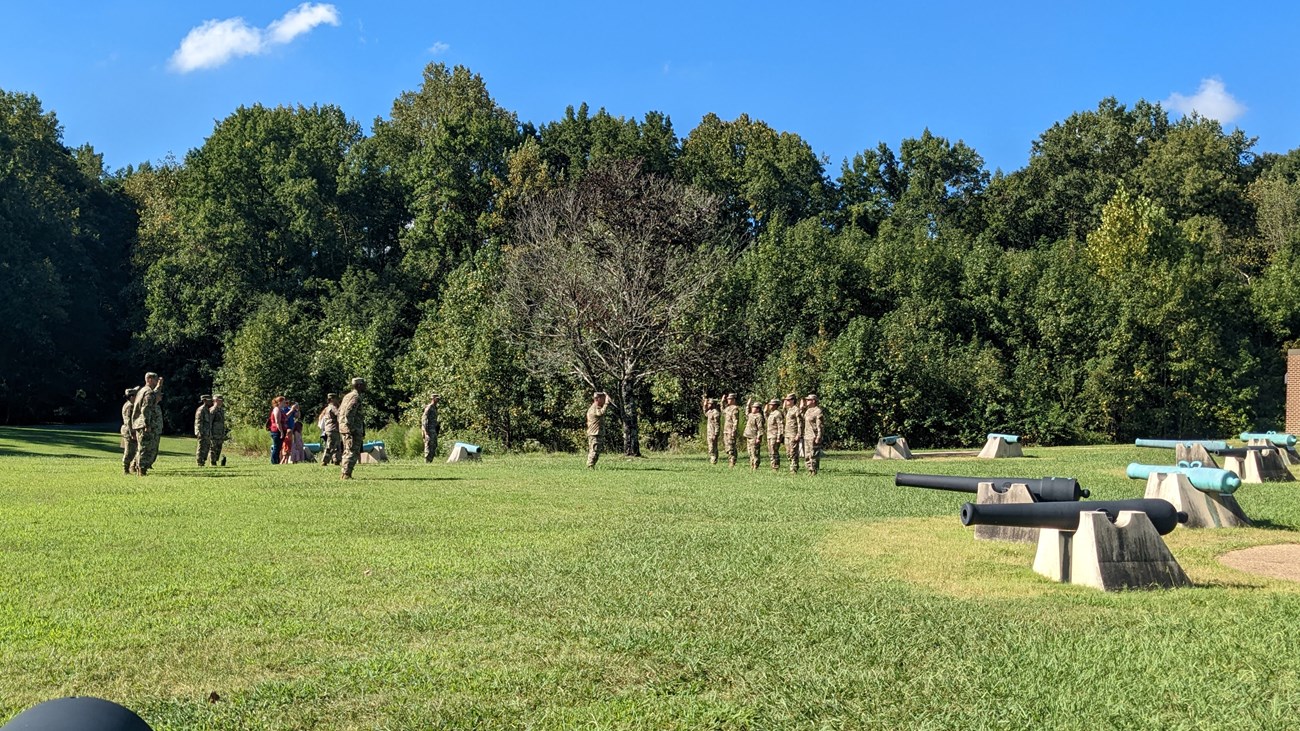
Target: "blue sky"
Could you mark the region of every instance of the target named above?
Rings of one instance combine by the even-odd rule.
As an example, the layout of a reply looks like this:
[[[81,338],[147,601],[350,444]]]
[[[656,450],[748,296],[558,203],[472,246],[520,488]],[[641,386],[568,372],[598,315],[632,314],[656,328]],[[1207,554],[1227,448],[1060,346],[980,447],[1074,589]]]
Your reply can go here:
[[[682,137],[709,111],[730,120],[742,112],[804,137],[838,175],[840,161],[883,140],[892,146],[925,130],[972,145],[991,169],[1013,170],[1026,164],[1032,141],[1053,123],[1112,94],[1128,105],[1140,98],[1196,108],[1260,139],[1255,151],[1283,152],[1300,145],[1300,76],[1290,42],[1300,16],[1300,6],[1280,3],[933,3],[729,2],[592,3],[298,2],[6,2],[0,3],[0,90],[34,93],[64,124],[66,144],[93,143],[111,168],[184,153],[201,144],[216,122],[241,105],[334,103],[369,130],[374,117],[388,115],[394,97],[418,86],[422,68],[431,61],[462,64],[482,75],[497,102],[535,124],[558,119],[567,105],[585,103],[636,118],[651,110],[667,112]]]

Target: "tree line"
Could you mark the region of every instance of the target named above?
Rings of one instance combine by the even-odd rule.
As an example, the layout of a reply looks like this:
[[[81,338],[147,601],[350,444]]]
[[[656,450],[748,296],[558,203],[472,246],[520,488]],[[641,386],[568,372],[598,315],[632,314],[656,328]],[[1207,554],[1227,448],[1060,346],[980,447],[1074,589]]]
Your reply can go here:
[[[108,172],[93,147],[66,148],[56,116],[30,94],[0,91],[0,302],[6,327],[0,349],[0,419],[7,423],[109,419],[122,391],[148,369],[167,375],[167,422],[183,429],[200,393],[221,391],[235,424],[259,425],[269,397],[283,392],[310,406],[357,376],[367,378],[372,422],[414,419],[430,390],[443,395],[442,420],[448,431],[504,448],[571,448],[592,389],[617,394],[627,453],[672,446],[699,433],[699,393],[821,394],[831,444],[856,447],[899,432],[915,445],[973,444],[989,431],[1011,431],[1043,444],[1125,440],[1140,435],[1217,435],[1281,423],[1284,353],[1300,332],[1300,152],[1255,154],[1254,139],[1197,115],[1173,119],[1158,104],[1107,99],[1044,130],[1021,170],[989,172],[975,149],[930,133],[866,149],[833,169],[800,137],[744,115],[728,122],[710,113],[683,137],[663,113],[628,119],[580,105],[541,125],[525,122],[493,101],[483,79],[466,68],[432,64],[368,134],[338,107],[240,107],[183,157]]]

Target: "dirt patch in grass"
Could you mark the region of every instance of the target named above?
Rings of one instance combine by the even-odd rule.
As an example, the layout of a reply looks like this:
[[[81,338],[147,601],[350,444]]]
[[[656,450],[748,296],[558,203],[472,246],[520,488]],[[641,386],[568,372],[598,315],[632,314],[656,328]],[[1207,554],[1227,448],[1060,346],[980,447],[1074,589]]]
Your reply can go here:
[[[1300,582],[1300,544],[1294,543],[1266,545],[1234,551],[1222,555],[1219,559],[1224,565],[1243,572],[1296,582]]]

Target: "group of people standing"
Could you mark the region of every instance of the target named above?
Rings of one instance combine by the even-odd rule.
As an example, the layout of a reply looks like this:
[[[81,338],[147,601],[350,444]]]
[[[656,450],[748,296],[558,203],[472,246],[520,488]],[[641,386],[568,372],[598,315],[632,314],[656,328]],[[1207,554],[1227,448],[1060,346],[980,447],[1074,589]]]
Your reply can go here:
[[[163,379],[156,373],[150,372],[145,375],[145,385],[125,389],[125,401],[121,408],[122,424],[120,431],[122,437],[124,474],[136,474],[144,478],[157,459],[158,449],[162,428],[162,413],[161,404]]]
[[[228,435],[225,423],[224,400],[220,394],[200,396],[200,405],[195,413],[194,432],[198,442],[196,452],[197,463],[201,468],[210,461],[211,466],[225,465],[225,460],[221,453],[224,442]]]
[[[744,432],[751,469],[758,470],[763,442],[766,438],[770,466],[775,471],[780,469],[780,448],[784,446],[792,474],[797,473],[800,456],[811,476],[817,474],[823,447],[824,419],[816,394],[810,394],[800,400],[795,393],[789,393],[784,400],[772,398],[764,409],[762,401],[747,400]],[[737,432],[740,421],[740,409],[735,393],[723,396],[721,404],[706,394],[702,396],[702,405],[706,418],[706,435],[710,464],[716,464],[719,456],[718,441],[721,436],[730,467],[735,467],[737,460]]]
[[[146,476],[156,461],[162,432],[163,413],[161,407],[163,379],[155,372],[145,374],[145,385],[125,389],[125,400],[121,408],[122,423],[120,433],[122,438],[124,474]],[[229,438],[225,422],[224,399],[220,394],[208,395],[200,396],[200,405],[195,413],[194,432],[197,439],[196,458],[198,466],[225,464],[222,454],[223,443]]]
[[[318,415],[316,422],[321,431],[321,464],[326,465],[338,465],[341,469],[341,479],[352,479],[353,468],[359,462],[366,429],[363,410],[362,395],[368,388],[363,378],[353,378],[351,390],[341,398],[335,393],[327,393],[327,402]],[[310,461],[310,455],[302,441],[301,410],[297,404],[289,404],[284,396],[277,396],[272,402],[267,427],[271,437],[271,464],[277,464]]]

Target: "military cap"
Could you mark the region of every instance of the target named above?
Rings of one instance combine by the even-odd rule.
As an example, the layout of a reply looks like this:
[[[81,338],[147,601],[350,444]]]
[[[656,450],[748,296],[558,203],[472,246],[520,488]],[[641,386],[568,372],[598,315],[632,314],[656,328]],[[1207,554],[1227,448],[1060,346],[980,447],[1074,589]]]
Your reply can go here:
[[[337,394],[332,392],[328,393],[327,394],[327,400],[332,400],[338,398]]]
[[[786,394],[785,399],[787,400],[794,401],[798,400],[797,394],[793,392]]]
[[[430,393],[430,399],[438,399],[440,398],[440,394],[436,393],[432,393],[431,395]]]
[[[774,398],[769,401],[769,405],[773,406],[777,406],[780,404],[780,400],[776,398]]]
[[[210,395],[201,395],[200,397],[200,401],[204,402],[212,400],[213,397]]]
[[[223,400],[223,396],[219,394],[215,394],[211,397],[214,401],[218,401]]]
[[[156,379],[160,377],[156,372],[146,372],[145,377],[147,379],[152,378]]]
[[[356,377],[351,380],[351,386],[355,387],[359,385],[365,385],[365,379],[360,377]]]
[[[603,391],[598,391],[594,392],[593,397],[594,398],[605,396],[607,397],[607,393]]]
[[[815,393],[811,393],[806,396],[806,399],[816,401],[818,398],[816,394]]]

